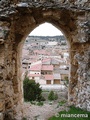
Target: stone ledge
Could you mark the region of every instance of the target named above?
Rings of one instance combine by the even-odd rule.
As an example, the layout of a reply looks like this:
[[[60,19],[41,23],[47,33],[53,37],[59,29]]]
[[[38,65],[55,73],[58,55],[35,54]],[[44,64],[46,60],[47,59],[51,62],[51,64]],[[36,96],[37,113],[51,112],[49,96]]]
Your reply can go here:
[[[8,3],[8,4],[7,8],[6,6],[0,6],[0,17],[7,17],[7,15],[9,15],[17,13],[18,8],[19,9],[24,9],[22,8],[29,9],[34,9],[32,8],[37,9],[37,8],[40,9],[45,8],[46,10],[49,9],[56,9],[63,10],[64,9],[73,11],[78,12],[87,11],[85,10],[90,11],[89,6],[89,4],[87,4],[88,6],[83,5],[76,3],[78,4],[74,3],[74,4],[71,2],[62,2],[63,1],[61,0],[61,3],[60,1],[49,1],[45,0],[44,2],[37,1],[37,0],[33,2],[32,0],[31,2],[26,0],[23,2],[23,0],[22,0],[20,1],[16,4],[15,5],[13,1],[13,4]],[[87,0],[86,3],[88,2]],[[6,4],[5,2],[4,4]]]

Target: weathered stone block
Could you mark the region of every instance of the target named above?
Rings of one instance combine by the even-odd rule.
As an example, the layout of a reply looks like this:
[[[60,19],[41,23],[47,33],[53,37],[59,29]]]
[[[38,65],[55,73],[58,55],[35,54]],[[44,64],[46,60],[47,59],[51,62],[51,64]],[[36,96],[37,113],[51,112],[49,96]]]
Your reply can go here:
[[[4,92],[0,92],[0,99],[4,99],[5,97]]]
[[[0,111],[4,111],[5,109],[5,103],[4,99],[1,99],[0,102]]]
[[[4,114],[0,113],[0,120],[3,120],[3,115]]]
[[[0,81],[0,87],[1,89],[4,85],[4,81],[2,81],[4,80]]]

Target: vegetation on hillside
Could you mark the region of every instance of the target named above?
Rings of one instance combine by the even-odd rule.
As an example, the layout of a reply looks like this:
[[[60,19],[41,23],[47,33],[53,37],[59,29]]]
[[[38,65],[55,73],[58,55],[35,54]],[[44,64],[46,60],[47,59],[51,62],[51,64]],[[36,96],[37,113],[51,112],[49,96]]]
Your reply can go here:
[[[57,100],[58,99],[58,95],[52,91],[51,90],[48,96],[48,100],[52,100],[50,101],[54,100]]]
[[[24,96],[24,100],[27,101],[36,101],[34,100],[39,101],[41,101],[46,100],[42,97],[41,92],[42,94],[42,89],[40,88],[40,84],[35,82],[35,80],[30,80],[30,79],[26,77],[23,82]]]
[[[75,106],[70,106],[70,107],[69,111],[63,111],[59,112],[59,114],[48,119],[51,120],[90,120],[90,112],[83,110],[79,108],[73,107]],[[76,115],[74,114],[81,115],[82,113],[82,117],[62,117],[61,118],[62,114],[69,115],[69,114],[72,115],[70,114]],[[84,115],[84,117],[83,118],[83,113]],[[85,117],[85,116],[89,116],[87,117]]]

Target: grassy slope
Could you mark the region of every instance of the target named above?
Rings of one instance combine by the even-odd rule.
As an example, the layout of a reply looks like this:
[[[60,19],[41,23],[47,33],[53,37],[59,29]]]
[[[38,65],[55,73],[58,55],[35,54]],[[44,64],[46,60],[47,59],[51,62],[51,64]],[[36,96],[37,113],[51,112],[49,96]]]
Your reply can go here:
[[[64,111],[59,112],[59,117],[52,116],[54,117],[49,118],[49,120],[90,120],[90,112],[85,111],[80,109],[81,108],[76,108],[72,106],[71,106],[69,111],[68,112]],[[60,117],[61,115],[61,114],[88,114],[88,118],[83,117],[79,118],[81,117],[77,118],[73,118],[75,117],[72,118],[70,118],[68,117],[69,118],[63,117],[64,118]]]

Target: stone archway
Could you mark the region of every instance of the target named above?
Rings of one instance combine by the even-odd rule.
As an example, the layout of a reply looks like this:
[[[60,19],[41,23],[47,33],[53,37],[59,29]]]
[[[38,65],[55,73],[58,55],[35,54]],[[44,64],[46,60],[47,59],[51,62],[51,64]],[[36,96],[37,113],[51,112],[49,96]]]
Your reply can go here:
[[[70,54],[71,65],[70,72],[69,97],[69,103],[86,109],[90,112],[90,80],[89,82],[90,76],[90,35],[89,30],[90,26],[89,21],[90,17],[89,10],[89,0],[82,0],[80,3],[79,0],[75,1],[65,0],[66,1],[61,0],[57,0],[56,2],[53,0],[49,1],[45,0],[39,1],[33,1],[35,2],[24,0],[13,0],[12,2],[8,1],[8,3],[6,0],[0,2],[1,9],[0,18],[0,113],[1,111],[0,117],[4,115],[6,115],[11,118],[12,120],[15,114],[14,107],[23,102],[21,101],[22,96],[20,72],[20,55],[23,43],[28,34],[36,27],[42,23],[47,22],[48,22],[54,25],[61,30],[64,34],[69,44]]]

